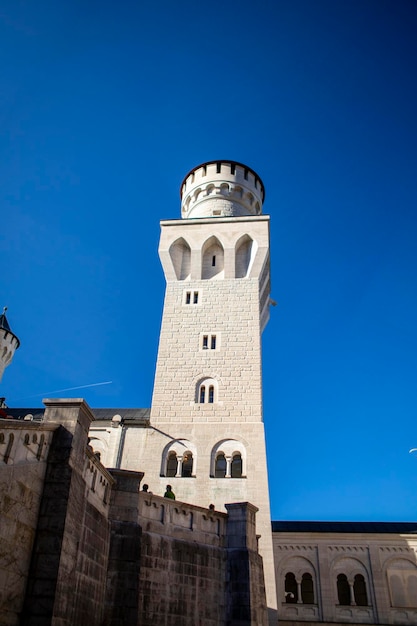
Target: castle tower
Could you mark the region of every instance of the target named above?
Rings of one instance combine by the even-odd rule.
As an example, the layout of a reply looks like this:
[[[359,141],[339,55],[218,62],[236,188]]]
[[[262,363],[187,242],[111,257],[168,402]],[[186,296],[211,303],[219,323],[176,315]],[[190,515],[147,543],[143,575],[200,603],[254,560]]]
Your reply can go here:
[[[11,330],[5,314],[8,307],[4,307],[3,312],[0,316],[0,381],[1,381],[5,368],[11,363],[16,349],[18,349],[20,342],[18,338]]]
[[[265,188],[258,175],[244,164],[228,161],[214,161],[195,167],[185,178],[181,186],[181,220],[162,221],[159,253],[166,279],[166,290],[149,428],[144,441],[134,450],[126,437],[124,452],[124,467],[134,466],[135,454],[147,481],[155,490],[155,480],[159,482],[159,493],[163,494],[166,483],[171,484],[177,499],[207,507],[212,503],[219,510],[224,510],[225,503],[248,501],[258,507],[257,530],[261,536],[259,546],[263,557],[268,605],[274,615],[276,599],[264,430],[262,414],[261,333],[269,317],[269,217],[261,214]]]

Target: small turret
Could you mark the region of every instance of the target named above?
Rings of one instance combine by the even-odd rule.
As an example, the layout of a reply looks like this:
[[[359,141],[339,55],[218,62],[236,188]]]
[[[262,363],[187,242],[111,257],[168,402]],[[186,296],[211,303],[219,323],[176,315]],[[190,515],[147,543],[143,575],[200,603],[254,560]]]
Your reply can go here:
[[[208,162],[198,166],[188,173],[181,184],[181,215],[182,219],[213,217],[225,217],[256,216],[261,214],[265,194],[263,183],[257,174],[250,168],[238,162],[221,160]]]
[[[1,381],[5,368],[10,364],[14,355],[15,351],[20,345],[20,341],[16,335],[11,330],[5,314],[8,307],[4,307],[3,312],[0,316],[0,381]]]

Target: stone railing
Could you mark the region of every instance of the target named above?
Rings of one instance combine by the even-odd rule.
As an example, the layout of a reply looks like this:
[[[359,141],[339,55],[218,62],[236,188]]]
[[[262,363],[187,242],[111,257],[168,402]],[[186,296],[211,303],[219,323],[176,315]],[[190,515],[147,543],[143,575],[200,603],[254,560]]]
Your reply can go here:
[[[227,514],[222,512],[207,509],[147,493],[140,492],[139,511],[139,520],[146,530],[151,531],[153,526],[160,530],[163,526],[164,534],[172,536],[183,536],[188,537],[192,533],[195,541],[200,541],[206,544],[219,546],[224,544],[226,534]]]

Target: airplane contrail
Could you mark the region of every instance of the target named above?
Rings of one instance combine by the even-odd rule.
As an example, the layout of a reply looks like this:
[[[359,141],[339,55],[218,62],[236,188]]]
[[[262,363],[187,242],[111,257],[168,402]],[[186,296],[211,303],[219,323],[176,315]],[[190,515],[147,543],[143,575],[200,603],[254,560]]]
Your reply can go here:
[[[16,402],[16,400],[20,400],[41,396],[45,396],[48,394],[60,393],[62,392],[75,390],[104,385],[112,384],[113,381],[103,381],[105,382],[101,382],[89,384],[85,385],[62,389],[51,391],[44,392],[28,396],[15,399],[14,402]]]

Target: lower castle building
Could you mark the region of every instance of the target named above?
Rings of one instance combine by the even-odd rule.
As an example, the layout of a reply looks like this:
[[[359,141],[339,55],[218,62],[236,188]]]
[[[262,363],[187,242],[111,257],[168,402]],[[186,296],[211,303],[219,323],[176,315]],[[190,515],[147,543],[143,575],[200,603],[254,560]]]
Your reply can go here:
[[[181,184],[181,220],[162,221],[159,254],[167,281],[152,402],[150,409],[90,409],[83,400],[46,400],[44,409],[3,409],[0,421],[1,540],[0,565],[0,623],[5,625],[174,626],[261,626],[283,622],[289,626],[317,622],[327,624],[417,624],[417,524],[396,524],[271,522],[262,405],[261,334],[268,320],[270,303],[269,216],[262,214],[265,191],[261,179],[251,168],[233,161],[212,161],[192,169]],[[2,372],[20,344],[2,314],[0,322]],[[168,482],[178,498],[174,500],[162,497]],[[150,486],[147,492],[140,489],[145,482]]]

